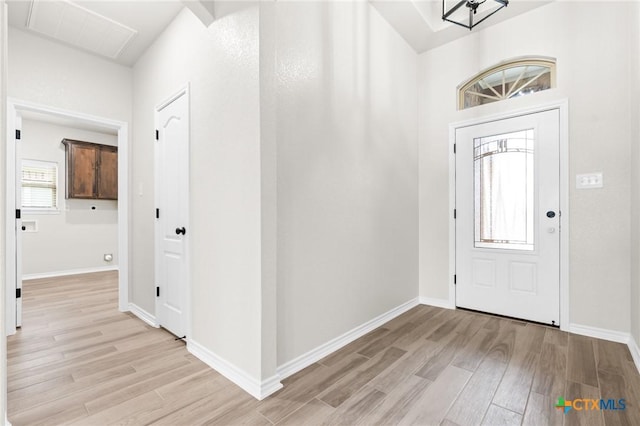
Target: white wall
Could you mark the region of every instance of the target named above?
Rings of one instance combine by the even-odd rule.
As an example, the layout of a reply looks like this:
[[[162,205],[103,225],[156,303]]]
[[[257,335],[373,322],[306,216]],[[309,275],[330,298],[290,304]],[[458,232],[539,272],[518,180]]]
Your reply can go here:
[[[65,138],[117,146],[117,136],[39,121],[22,120],[21,149],[22,159],[56,162],[58,166],[58,214],[31,214],[25,210],[22,222],[37,221],[37,232],[23,232],[22,258],[23,262],[23,277],[27,278],[31,275],[42,275],[117,266],[118,227],[117,200],[103,200],[65,199],[65,190],[67,173],[65,167],[65,147],[60,141]],[[105,262],[102,255],[112,253],[115,259],[111,262]]]
[[[368,3],[360,2],[278,2],[276,11],[277,69],[278,290],[278,365],[287,362],[417,296],[418,203],[417,136],[417,55]]]
[[[261,160],[261,254],[262,280],[261,287],[262,309],[261,325],[262,365],[263,371],[269,371],[273,366],[277,366],[277,223],[277,110],[277,77],[276,60],[277,56],[276,19],[277,4],[273,2],[262,2],[260,6],[259,26],[260,48],[259,56],[260,66],[260,148]],[[233,10],[238,7],[237,3],[221,3],[227,5],[233,5]],[[217,16],[221,16],[222,10],[218,9]]]
[[[631,238],[631,319],[631,332],[636,342],[640,342],[640,3],[635,3],[630,16],[635,22],[630,33],[630,43],[632,61],[630,75],[630,119],[632,139],[631,146]]]
[[[7,48],[7,33],[8,29],[7,18],[7,6],[5,0],[0,0],[0,129],[6,129],[6,112]],[[6,352],[7,338],[0,338],[0,421],[7,423],[7,383]],[[6,257],[5,246],[6,224],[5,226],[6,196],[0,197],[0,242],[0,264],[4,271],[7,260]],[[6,329],[6,293],[8,291],[5,278],[5,273],[0,273],[0,333],[3,337]],[[0,162],[3,171],[5,163],[7,147],[6,132],[0,130]],[[4,173],[0,173],[0,188],[5,188],[5,177]]]
[[[132,69],[107,60],[48,40],[10,26],[9,31],[9,47],[8,96],[21,100],[33,102],[49,106],[121,121],[129,122],[131,118],[132,88]]]
[[[185,83],[191,82],[191,230],[193,323],[191,339],[256,378],[266,379],[275,371],[276,333],[279,365],[417,296],[417,56],[368,4],[330,4],[315,2],[307,4],[282,3],[248,7],[222,17],[206,29],[187,10],[181,13],[134,67],[134,147],[133,254],[135,290],[132,301],[147,311],[154,312],[153,239],[153,161],[148,148],[153,145],[154,107]],[[278,296],[277,334],[275,318],[275,292]]]
[[[262,365],[261,319],[265,309],[275,309],[275,303],[266,308],[262,301],[260,100],[259,85],[259,7],[254,5],[222,17],[206,28],[185,8],[134,66],[134,89],[133,202],[133,245],[134,283],[133,302],[149,312],[154,312],[153,221],[154,208],[153,179],[154,110],[158,104],[189,82],[191,89],[191,128],[190,181],[191,186],[190,229],[192,316],[192,334],[189,338],[258,381],[275,374],[275,355],[271,366]]]
[[[630,316],[630,173],[631,131],[629,123],[638,119],[630,115],[629,104],[638,100],[629,90],[628,82],[638,76],[629,74],[631,62],[639,54],[628,43],[630,28],[638,22],[631,18],[631,3],[555,2],[508,21],[471,34],[420,56],[420,294],[425,297],[447,299],[449,278],[448,193],[448,129],[449,123],[565,97],[569,99],[570,163],[570,323],[629,332]],[[456,112],[456,87],[472,75],[503,60],[524,55],[543,55],[557,58],[557,89],[517,99]],[[597,171],[604,172],[604,188],[600,190],[575,190],[575,174]]]

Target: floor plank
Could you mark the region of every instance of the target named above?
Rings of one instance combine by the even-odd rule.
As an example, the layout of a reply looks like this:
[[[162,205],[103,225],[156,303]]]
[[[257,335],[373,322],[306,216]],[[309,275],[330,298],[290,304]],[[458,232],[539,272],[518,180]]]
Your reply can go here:
[[[468,339],[465,335],[452,332],[446,339],[446,343],[432,356],[429,359],[415,374],[429,380],[435,381],[438,377],[451,362],[455,357],[457,352],[463,348],[468,343]],[[442,342],[444,339],[438,341]]]
[[[530,324],[523,327],[516,326],[515,331],[515,340],[514,347],[506,371],[493,399],[494,404],[523,415],[525,409],[527,400],[540,356],[540,347],[544,337],[544,328]]]
[[[481,425],[492,426],[517,426],[521,424],[522,420],[522,416],[519,414],[501,407],[492,404],[489,408],[485,417]]]
[[[532,388],[532,391],[552,398],[557,397],[563,394],[565,386],[565,382],[567,361],[567,347],[545,342],[543,344]]]
[[[9,420],[16,426],[72,424],[85,425],[119,424],[126,425],[228,425],[417,424],[459,426],[486,424],[561,425],[640,424],[640,376],[625,345],[569,334],[553,328],[465,311],[418,306],[283,381],[284,388],[260,402],[186,351],[185,345],[163,330],[150,327],[131,314],[118,312],[117,272],[28,281],[23,288],[24,327],[7,339]],[[565,414],[554,407],[558,398],[625,398],[626,410],[572,410]]]
[[[585,409],[583,403],[581,406],[570,410],[565,414],[564,423],[567,426],[581,425],[588,426],[594,426],[603,425],[604,421],[602,411],[598,410]],[[565,400],[588,399],[600,399],[600,392],[599,388],[590,386],[580,383],[568,381],[566,387]],[[570,338],[570,346],[571,342],[572,335]]]
[[[366,386],[358,390],[342,404],[321,423],[323,425],[355,425],[361,422],[364,417],[371,411],[376,409],[382,402],[387,395],[372,387]]]
[[[498,334],[497,330],[490,330],[482,328],[473,335],[469,342],[456,356],[453,362],[455,366],[466,369],[470,371],[475,371],[492,346]]]
[[[393,331],[372,342],[368,345],[358,351],[358,353],[369,358],[370,358],[381,352],[393,344],[397,340],[404,335],[417,327],[418,325],[410,322],[405,324]]]
[[[598,388],[598,383],[595,358],[592,339],[583,336],[573,335],[569,335],[568,358],[569,359],[568,368],[567,379],[573,382],[587,385],[591,387]]]
[[[333,385],[339,380],[365,363],[368,359],[358,354],[352,354],[347,358],[343,359],[331,367],[327,367],[317,364],[309,367],[283,383],[285,387],[262,403],[258,411],[275,424],[306,404],[321,393]]]
[[[630,408],[625,406],[629,404],[637,404],[638,401],[631,400],[627,403],[629,386],[628,386],[624,377],[618,374],[614,374],[607,370],[598,370],[601,397],[608,405],[611,409],[601,410],[606,424],[637,425],[637,420],[636,411]],[[619,400],[625,400],[623,410]]]
[[[562,426],[564,419],[564,412],[555,408],[555,404],[558,400],[545,395],[534,392],[530,392],[529,398],[523,421],[523,426],[538,426],[542,425],[555,426]],[[563,395],[565,394],[564,390],[558,395]]]
[[[410,425],[423,424],[427,425],[438,424],[443,420],[447,412],[470,378],[472,374],[468,371],[454,366],[448,366],[442,373],[426,390],[418,400],[398,423],[400,425]]]
[[[419,368],[438,351],[442,345],[438,343],[423,339],[416,341],[415,345],[407,348],[407,353],[392,366],[374,378],[370,384],[383,392],[388,393],[392,392],[397,386],[410,379]]]
[[[372,424],[389,425],[396,424],[402,420],[408,413],[414,405],[416,405],[426,390],[432,382],[414,375],[408,377],[396,388],[387,396],[381,404],[362,419],[362,424]]]
[[[472,376],[459,397],[457,399],[450,410],[447,414],[446,419],[461,426],[471,426],[477,424],[478,420],[483,418],[500,383],[508,364],[492,358],[486,358]]]
[[[318,398],[334,408],[339,406],[367,383],[389,367],[404,355],[406,351],[393,347],[389,347],[385,352],[365,363],[359,368],[348,374],[325,392],[320,395]]]
[[[276,423],[280,426],[311,426],[321,424],[323,421],[331,416],[335,410],[334,408],[321,401],[316,399],[313,399],[299,409],[288,416],[280,422]]]

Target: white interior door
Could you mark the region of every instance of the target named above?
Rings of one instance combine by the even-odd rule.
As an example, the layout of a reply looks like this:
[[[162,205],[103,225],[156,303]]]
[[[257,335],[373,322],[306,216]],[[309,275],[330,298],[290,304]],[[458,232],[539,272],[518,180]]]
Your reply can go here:
[[[182,337],[187,334],[189,300],[188,251],[189,229],[188,225],[189,187],[189,95],[186,89],[157,109],[157,137],[155,153],[156,181],[156,260],[156,314],[159,324],[177,336]]]
[[[456,129],[456,306],[559,326],[560,276],[560,210],[559,109],[547,111]]]

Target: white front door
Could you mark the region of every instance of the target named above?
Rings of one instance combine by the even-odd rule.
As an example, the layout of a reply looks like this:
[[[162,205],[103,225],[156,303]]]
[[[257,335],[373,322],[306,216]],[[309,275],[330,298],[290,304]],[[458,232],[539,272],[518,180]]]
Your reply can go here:
[[[180,338],[186,335],[188,322],[189,293],[187,248],[190,232],[188,225],[189,187],[189,92],[185,89],[157,109],[157,136],[155,154],[156,182],[155,188],[156,194],[156,313],[158,324]]]
[[[559,326],[560,270],[560,218],[559,109],[545,111],[456,129],[456,306],[466,308]]]

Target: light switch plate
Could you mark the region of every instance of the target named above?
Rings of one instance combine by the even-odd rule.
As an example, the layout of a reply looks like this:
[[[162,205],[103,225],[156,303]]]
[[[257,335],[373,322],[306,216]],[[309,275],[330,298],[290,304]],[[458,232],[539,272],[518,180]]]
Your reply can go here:
[[[586,189],[603,188],[603,175],[600,171],[596,173],[580,174],[576,175],[576,189]]]

